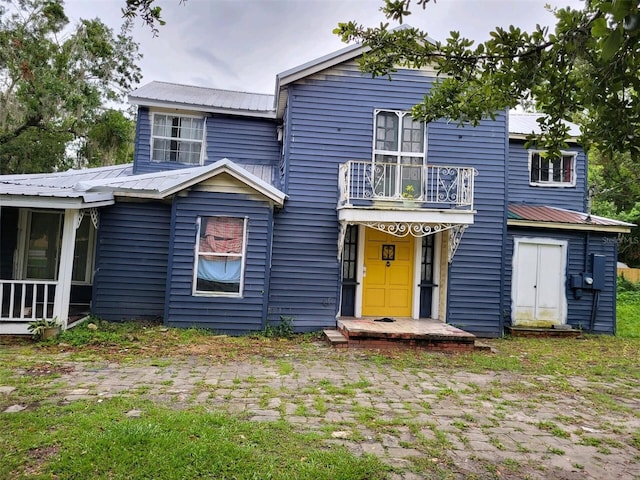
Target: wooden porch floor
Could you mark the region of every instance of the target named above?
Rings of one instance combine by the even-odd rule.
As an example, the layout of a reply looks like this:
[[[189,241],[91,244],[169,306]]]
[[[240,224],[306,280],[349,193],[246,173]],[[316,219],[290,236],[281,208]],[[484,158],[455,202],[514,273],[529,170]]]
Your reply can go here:
[[[476,349],[476,336],[455,327],[433,319],[422,319],[396,318],[390,319],[342,317],[337,320],[337,329],[324,331],[327,340],[334,346],[344,348],[370,348],[381,349],[398,348],[440,351],[472,351]]]

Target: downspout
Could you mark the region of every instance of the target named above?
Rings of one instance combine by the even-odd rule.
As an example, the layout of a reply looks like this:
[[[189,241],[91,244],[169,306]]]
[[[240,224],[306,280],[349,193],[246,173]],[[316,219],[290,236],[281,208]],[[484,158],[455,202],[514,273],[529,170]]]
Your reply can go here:
[[[270,205],[269,210],[269,227],[267,233],[268,237],[267,242],[267,246],[265,266],[265,273],[263,295],[263,307],[261,325],[261,329],[264,331],[267,325],[268,309],[270,290],[270,281],[272,262],[272,256],[273,242],[275,223],[274,205]]]
[[[501,253],[500,258],[502,258],[500,272],[499,315],[498,323],[499,335],[504,336],[504,320],[505,294],[506,260],[505,258],[506,244],[508,240],[507,230],[508,208],[508,186],[509,170],[510,150],[509,127],[509,114],[507,109],[505,116],[505,142],[504,147],[505,151],[504,160],[505,158],[504,170],[504,176],[503,189],[504,193],[503,220],[502,236]]]
[[[171,291],[172,279],[173,261],[175,238],[175,230],[177,214],[177,202],[178,196],[174,195],[172,203],[170,225],[170,232],[166,278],[164,301],[165,302],[163,324],[168,326],[169,318],[169,310]],[[194,241],[195,245],[197,241],[197,225],[195,232],[196,238]]]
[[[599,290],[592,289],[592,302],[589,322],[588,333],[592,333],[595,326],[595,322],[597,314],[599,303]],[[590,232],[586,232],[585,237],[584,262],[584,272],[587,272],[588,247],[590,243]],[[593,271],[593,265],[592,268]]]

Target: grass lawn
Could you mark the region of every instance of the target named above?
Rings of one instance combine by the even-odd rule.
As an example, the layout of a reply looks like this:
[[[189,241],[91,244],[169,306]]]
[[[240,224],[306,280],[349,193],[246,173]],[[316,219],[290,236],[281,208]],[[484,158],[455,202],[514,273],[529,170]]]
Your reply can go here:
[[[617,336],[623,338],[640,338],[640,289],[635,289],[640,287],[636,287],[633,289],[625,288],[620,286],[617,298]]]
[[[125,398],[114,398],[103,402],[77,401],[65,406],[43,406],[28,413],[5,414],[0,422],[4,439],[0,441],[0,478],[119,479],[185,479],[200,478],[223,479],[382,479],[388,469],[374,456],[355,457],[342,447],[320,448],[318,435],[295,433],[286,422],[251,422],[197,408],[190,410],[173,410],[140,400]],[[126,412],[144,412],[143,418],[127,417]]]
[[[0,345],[0,386],[16,387],[9,400],[0,392],[0,411],[17,402],[29,406],[19,413],[0,414],[0,478],[47,479],[157,479],[200,478],[223,479],[387,479],[393,469],[373,455],[355,455],[343,446],[331,444],[331,430],[308,431],[296,429],[285,419],[252,423],[247,417],[226,414],[212,406],[193,405],[177,409],[166,403],[154,403],[140,391],[139,395],[64,402],[58,394],[65,384],[55,382],[64,372],[64,362],[138,364],[170,368],[172,363],[197,356],[209,364],[246,360],[276,363],[280,376],[295,375],[296,362],[303,362],[317,353],[318,335],[298,335],[285,339],[262,335],[228,337],[197,329],[169,329],[161,326],[132,323],[115,324],[96,321],[94,330],[85,324],[61,334],[58,338],[38,344],[27,338]],[[627,405],[637,402],[633,387],[640,382],[640,291],[621,287],[618,300],[618,336],[587,336],[579,340],[505,338],[489,341],[496,351],[454,355],[404,352],[394,353],[361,352],[360,361],[409,374],[432,371],[444,377],[461,371],[521,375],[528,379],[529,387],[514,381],[511,387],[477,387],[478,401],[498,401],[504,395],[520,395],[522,389],[531,388],[531,396],[540,389],[534,385],[539,376],[549,379],[545,385],[548,394],[580,395],[602,412],[619,409],[638,418]],[[455,466],[443,462],[449,442],[437,436],[413,448],[424,449],[423,466],[418,459],[414,465],[437,478],[455,478]],[[323,396],[329,394],[352,398],[356,391],[376,387],[363,380],[348,387],[319,384],[318,392],[310,391],[317,411],[330,409]],[[357,422],[380,436],[400,426],[382,422],[377,411],[361,409]],[[607,385],[604,391],[577,390],[565,380],[571,375]],[[557,424],[546,422],[539,427],[547,432],[559,431]],[[455,400],[456,392],[443,387],[442,396]],[[640,430],[631,436],[640,452]],[[459,420],[460,429],[474,422],[473,418]],[[442,463],[432,464],[431,457],[439,457]],[[304,407],[296,415],[305,415]],[[279,392],[262,392],[268,396]]]

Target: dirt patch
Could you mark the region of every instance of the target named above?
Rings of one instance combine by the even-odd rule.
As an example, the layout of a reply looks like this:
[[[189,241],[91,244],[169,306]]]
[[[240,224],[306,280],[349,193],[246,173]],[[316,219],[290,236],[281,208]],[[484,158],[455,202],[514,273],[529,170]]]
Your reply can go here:
[[[58,365],[46,362],[42,363],[36,364],[25,370],[27,374],[35,376],[40,376],[60,374],[68,374],[74,371],[76,367],[69,365]]]
[[[38,475],[40,472],[41,468],[50,458],[59,454],[60,447],[56,446],[45,446],[31,449],[26,453],[29,458],[29,462],[26,467],[24,472],[25,476]]]

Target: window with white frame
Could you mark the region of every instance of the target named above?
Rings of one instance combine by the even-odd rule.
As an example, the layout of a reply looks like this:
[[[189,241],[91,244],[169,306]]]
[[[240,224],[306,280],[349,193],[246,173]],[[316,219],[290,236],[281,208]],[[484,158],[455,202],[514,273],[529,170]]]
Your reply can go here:
[[[530,184],[540,186],[575,186],[575,174],[576,152],[563,152],[558,156],[545,155],[544,151],[529,151]]]
[[[375,192],[376,196],[391,197],[420,198],[422,194],[422,173],[425,156],[425,124],[413,119],[409,111],[374,110],[374,145],[373,152],[375,167]]]
[[[187,164],[200,164],[202,157],[204,129],[204,118],[154,113],[153,118],[152,143],[152,160],[160,162],[175,162]]]
[[[244,272],[247,224],[247,218],[216,216],[198,218],[198,234],[196,246],[193,293],[201,295],[225,295],[238,296],[242,295]]]

